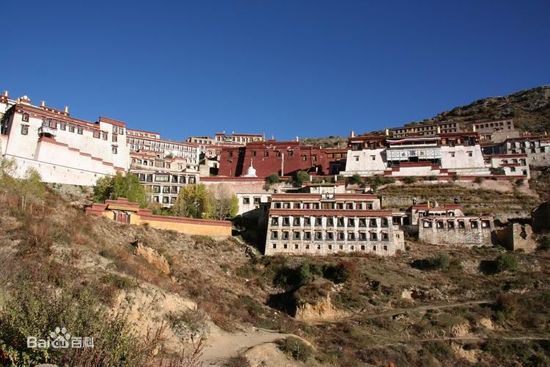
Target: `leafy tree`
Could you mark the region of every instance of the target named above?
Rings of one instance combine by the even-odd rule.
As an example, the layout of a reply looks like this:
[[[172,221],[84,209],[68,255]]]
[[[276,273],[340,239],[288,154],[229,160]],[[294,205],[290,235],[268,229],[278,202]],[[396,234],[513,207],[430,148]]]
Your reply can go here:
[[[209,192],[209,198],[211,201],[210,212],[208,213],[208,217],[213,219],[224,220],[233,218],[237,215],[239,207],[238,203],[238,199],[235,195],[230,193],[226,185],[218,185],[215,192]]]
[[[196,185],[189,185],[181,189],[177,199],[171,211],[176,215],[179,216],[195,218],[208,218],[212,211],[211,205],[212,205],[211,195],[204,184],[200,184]]]
[[[280,182],[280,180],[279,176],[275,173],[271,173],[265,180],[267,185],[270,185],[275,184]]]
[[[411,184],[416,182],[417,181],[416,177],[412,176],[405,176],[407,177],[403,177],[402,180],[405,184]]]
[[[363,180],[359,174],[354,174],[354,175],[348,178],[347,180],[347,184],[351,185],[355,185],[355,184],[359,185],[363,187],[365,184]]]
[[[303,183],[304,182],[309,180],[309,175],[307,172],[303,171],[298,171],[295,175],[295,177],[293,183],[295,187],[301,187]]]
[[[120,197],[124,197],[133,202],[138,202],[142,208],[147,206],[146,193],[144,188],[140,183],[138,177],[132,174],[123,175],[119,172],[114,176],[106,176],[98,180],[94,188],[94,193],[93,200],[96,202],[102,202],[109,199],[111,200],[115,200]]]
[[[37,170],[33,168],[29,168],[24,179],[18,181],[18,189],[20,194],[22,198],[22,205],[24,209],[26,203],[30,203],[30,204],[42,202],[46,196],[46,189],[44,185],[41,181],[41,177]]]

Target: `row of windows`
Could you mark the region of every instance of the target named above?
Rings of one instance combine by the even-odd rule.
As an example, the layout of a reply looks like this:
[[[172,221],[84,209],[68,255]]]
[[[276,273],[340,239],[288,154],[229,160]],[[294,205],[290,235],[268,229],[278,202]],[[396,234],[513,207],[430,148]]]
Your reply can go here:
[[[130,150],[134,152],[140,151],[141,150],[152,151],[161,153],[165,153],[167,150],[160,148],[157,147],[153,148],[147,146],[143,147],[145,146],[130,145]],[[172,152],[177,156],[180,157],[184,157],[194,159],[198,156],[197,155],[196,153],[189,152],[177,150],[178,151],[169,151]]]
[[[333,226],[344,227],[354,227],[358,224],[358,227],[367,227],[375,228],[380,226],[383,227],[388,227],[389,223],[388,218],[382,218],[379,220],[375,218],[344,218],[340,217],[336,218],[332,217],[293,217],[292,219],[289,217],[272,217],[271,222],[271,226],[279,226],[280,223],[283,226],[294,226],[311,226],[312,222],[316,226],[323,226],[323,224],[329,227],[335,227]]]
[[[168,193],[175,194],[179,193],[180,187],[178,186],[161,186],[155,185],[153,186],[152,187],[152,192],[155,193],[164,193]]]
[[[162,202],[164,204],[174,204],[177,199],[177,197],[168,197],[166,196],[162,197],[162,201],[161,201],[159,196],[153,196],[153,201],[154,203],[158,203]]]
[[[292,232],[286,231],[271,231],[270,236],[270,240],[290,240],[290,236],[292,236],[292,240],[303,240],[308,241],[312,240],[319,241],[334,241],[335,239],[338,241],[389,241],[389,234],[383,231],[379,233],[375,232],[361,232],[357,233],[353,232],[323,232],[319,231],[317,232],[303,231],[305,232],[297,231]]]
[[[371,210],[374,208],[374,204],[371,202],[349,202],[345,203],[341,202],[325,202],[321,203],[317,202],[312,203],[304,202],[306,203],[298,202],[272,202],[272,208],[279,209],[321,209],[354,210]]]
[[[83,134],[83,128],[80,126],[76,126],[72,124],[68,124],[63,121],[56,121],[52,119],[44,119],[42,125],[43,126],[47,126],[51,128],[56,129],[59,127],[60,130],[65,131],[67,130],[67,124],[69,127],[69,132],[73,132],[76,130],[79,134]],[[117,134],[124,135],[124,128],[113,126],[113,142],[117,142]],[[30,117],[28,113],[24,113],[22,116],[22,122],[29,122],[29,117]],[[108,139],[108,133],[101,131],[101,135],[104,141]],[[100,130],[94,130],[94,138],[100,138]]]
[[[310,249],[320,250],[324,249],[324,244],[314,244],[312,245],[308,244],[304,245],[295,244],[291,245],[287,244],[283,244],[278,247],[278,244],[274,243],[272,245],[273,250],[277,248],[287,250],[287,249],[300,250],[312,250]],[[337,251],[344,251],[345,247],[350,251],[369,251],[371,250],[375,252],[377,251],[377,245],[372,246],[362,245],[356,247],[355,245],[346,246],[342,245],[337,245],[337,246],[329,244],[326,248],[330,251],[336,250]],[[387,253],[388,250],[388,246],[385,245],[380,248]]]
[[[139,173],[138,175],[139,181],[144,182],[167,182],[178,183],[187,184],[185,183],[192,184],[196,183],[196,176],[173,175],[169,175],[149,174]]]
[[[444,229],[446,228],[450,230],[457,228],[460,229],[466,229],[467,224],[465,220],[458,220],[456,224],[454,220],[450,220],[448,221],[435,221],[435,228],[440,229]],[[479,226],[479,222],[476,220],[470,220],[470,227],[473,229],[477,229]],[[481,220],[481,228],[490,228],[490,220]],[[427,221],[423,221],[423,228],[432,228],[434,222],[426,220]]]
[[[476,127],[479,128],[500,127],[498,126],[502,127],[504,126],[504,122],[491,122],[493,123],[476,124]],[[511,121],[507,121],[508,128],[509,127],[511,127],[512,123]]]
[[[198,148],[189,146],[170,143],[157,142],[153,141],[137,139],[132,138],[128,138],[128,143],[133,144],[139,146],[147,146],[166,149],[171,150],[192,151],[196,151]]]
[[[259,197],[254,197],[253,199],[253,203],[256,204],[260,204],[261,202],[261,198]],[[243,200],[243,204],[246,205],[250,204],[250,198],[248,197],[244,197]]]
[[[131,162],[140,165],[149,166],[153,167],[156,163],[152,160],[144,160],[133,158]],[[163,162],[162,161],[162,165],[157,165],[154,167],[170,169],[171,167],[171,163]],[[186,167],[182,164],[177,164],[178,169],[181,170],[185,168]]]

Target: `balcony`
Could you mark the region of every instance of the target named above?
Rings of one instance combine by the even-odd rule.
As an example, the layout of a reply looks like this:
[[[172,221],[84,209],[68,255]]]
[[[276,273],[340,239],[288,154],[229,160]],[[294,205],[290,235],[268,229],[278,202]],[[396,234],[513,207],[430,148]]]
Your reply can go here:
[[[55,137],[56,133],[56,129],[52,128],[48,126],[41,126],[38,130],[38,132],[39,136],[54,137]]]

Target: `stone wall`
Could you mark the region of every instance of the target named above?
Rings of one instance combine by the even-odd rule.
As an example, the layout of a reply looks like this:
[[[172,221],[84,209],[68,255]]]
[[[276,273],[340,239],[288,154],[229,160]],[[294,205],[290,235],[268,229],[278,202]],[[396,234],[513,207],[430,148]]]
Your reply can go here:
[[[424,217],[419,222],[419,240],[426,243],[436,245],[453,245],[476,246],[487,246],[492,245],[492,233],[494,226],[492,218],[488,217]]]
[[[531,252],[535,250],[537,246],[537,244],[532,237],[532,227],[528,224],[514,223],[510,223],[508,226],[501,230],[497,231],[496,236],[498,243],[503,246],[512,251],[521,249],[527,252]]]

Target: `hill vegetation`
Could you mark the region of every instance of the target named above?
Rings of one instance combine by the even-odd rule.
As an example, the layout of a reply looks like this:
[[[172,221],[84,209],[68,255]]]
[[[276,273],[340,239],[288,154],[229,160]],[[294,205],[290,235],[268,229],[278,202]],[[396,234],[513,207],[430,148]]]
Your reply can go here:
[[[431,124],[436,122],[449,121],[463,122],[466,123],[485,120],[514,119],[516,128],[524,132],[537,133],[550,132],[550,85],[546,85],[521,91],[504,96],[498,97],[489,97],[478,100],[464,106],[459,106],[447,111],[442,112],[431,118],[425,119],[419,122],[411,122],[403,125],[408,126],[420,124]],[[324,147],[337,147],[344,148],[347,144],[347,138],[331,136],[327,138],[304,138],[303,142]]]
[[[514,119],[516,128],[526,132],[537,133],[542,133],[546,131],[550,131],[550,85],[547,85],[521,91],[501,97],[488,97],[475,101],[468,105],[464,106],[460,106],[438,114],[432,118],[424,120],[420,123],[430,123],[451,120],[461,122],[470,122],[484,120]]]
[[[96,366],[197,366],[203,365],[264,366],[428,366],[521,365],[542,366],[550,364],[550,286],[547,281],[550,264],[548,246],[532,254],[507,252],[501,247],[474,248],[430,246],[407,240],[407,250],[393,257],[335,255],[321,258],[295,257],[262,257],[239,238],[216,239],[117,223],[101,217],[86,217],[81,209],[31,175],[24,180],[15,180],[6,174],[0,183],[0,365],[32,366],[45,362],[61,365]],[[45,336],[57,327],[65,327],[73,335],[94,337],[94,350],[30,350],[25,346],[28,335]],[[409,186],[414,190],[420,190],[416,183]],[[549,243],[545,236],[540,243]]]

